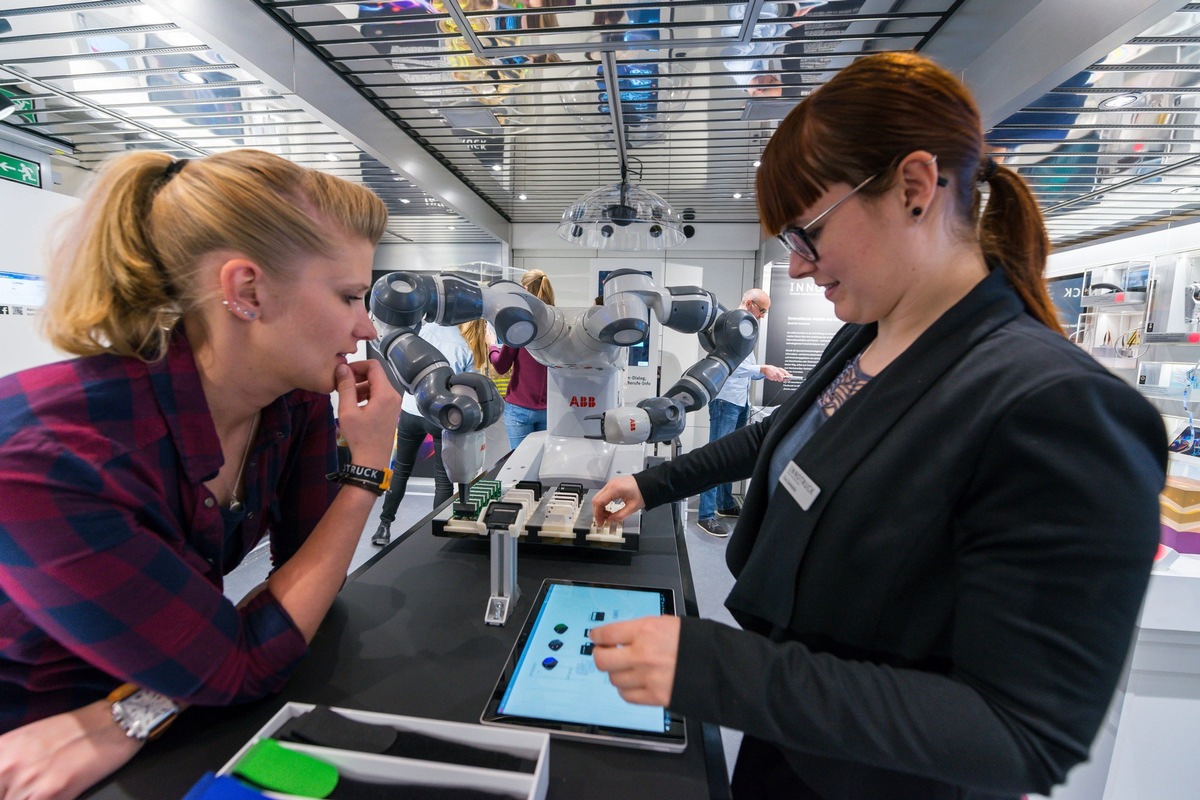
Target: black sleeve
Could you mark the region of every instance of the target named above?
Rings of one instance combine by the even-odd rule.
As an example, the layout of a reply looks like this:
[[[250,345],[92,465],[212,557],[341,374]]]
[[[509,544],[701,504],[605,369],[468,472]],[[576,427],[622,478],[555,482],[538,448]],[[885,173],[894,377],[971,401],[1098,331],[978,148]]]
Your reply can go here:
[[[635,474],[634,476],[647,508],[698,494],[721,483],[737,481],[750,477],[755,465],[762,441],[771,418],[746,426],[677,458]]]

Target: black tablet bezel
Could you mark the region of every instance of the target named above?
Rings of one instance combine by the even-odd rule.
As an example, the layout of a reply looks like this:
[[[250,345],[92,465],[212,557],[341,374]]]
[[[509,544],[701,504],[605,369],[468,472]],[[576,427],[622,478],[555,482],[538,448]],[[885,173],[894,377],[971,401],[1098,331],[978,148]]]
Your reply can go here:
[[[658,594],[662,600],[663,614],[671,615],[675,614],[675,599],[673,590],[659,587],[556,579],[545,579],[537,594],[480,719],[482,724],[523,727],[547,731],[553,736],[605,744],[669,752],[684,752],[687,742],[685,720],[681,715],[665,710],[670,725],[667,730],[660,733],[586,723],[576,723],[500,714],[499,706],[510,683],[537,618],[552,585],[562,585],[624,590],[646,591]]]

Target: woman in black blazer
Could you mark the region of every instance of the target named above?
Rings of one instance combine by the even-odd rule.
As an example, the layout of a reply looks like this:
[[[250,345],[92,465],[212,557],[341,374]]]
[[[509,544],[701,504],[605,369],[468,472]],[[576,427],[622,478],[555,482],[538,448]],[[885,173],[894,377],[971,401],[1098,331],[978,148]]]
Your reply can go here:
[[[598,521],[690,496],[725,480],[752,478],[726,557],[736,581],[726,603],[743,630],[696,618],[646,618],[593,629],[596,663],[631,702],[653,704],[746,732],[732,783],[735,796],[873,800],[1000,799],[1047,791],[1088,755],[1127,654],[1158,538],[1158,494],[1164,482],[1167,443],[1160,416],[1137,393],[1063,338],[1042,278],[1048,244],[1037,206],[1020,176],[987,157],[975,103],[954,76],[915,54],[887,53],[858,60],[796,108],[781,125],[763,154],[757,187],[762,223],[791,250],[790,276],[815,280],[845,323],[799,391],[770,417],[668,463],[609,483],[593,501]],[[980,217],[980,183],[989,185],[989,203]],[[604,507],[618,497],[626,504],[612,515]]]

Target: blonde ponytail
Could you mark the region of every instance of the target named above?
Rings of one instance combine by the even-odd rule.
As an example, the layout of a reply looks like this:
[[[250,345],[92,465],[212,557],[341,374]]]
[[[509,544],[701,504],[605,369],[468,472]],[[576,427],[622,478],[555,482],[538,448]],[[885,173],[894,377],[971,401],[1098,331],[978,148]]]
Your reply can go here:
[[[51,259],[50,282],[51,288],[42,319],[43,331],[59,349],[82,356],[105,352],[138,357],[163,350],[165,334],[176,324],[180,310],[172,295],[171,284],[149,242],[146,225],[153,196],[163,182],[164,169],[173,161],[168,155],[147,152],[132,154],[113,163],[101,173],[71,228],[60,241]]]
[[[245,255],[275,279],[293,278],[295,261],[309,255],[334,256],[339,233],[378,242],[387,223],[386,205],[367,188],[300,166],[263,151],[238,150],[180,163],[161,153],[139,152],[124,154],[106,164],[52,257],[50,291],[43,320],[45,333],[58,348],[79,355],[109,353],[152,361],[164,356],[172,331],[182,318],[196,313],[205,299],[199,267],[205,255],[226,250]]]

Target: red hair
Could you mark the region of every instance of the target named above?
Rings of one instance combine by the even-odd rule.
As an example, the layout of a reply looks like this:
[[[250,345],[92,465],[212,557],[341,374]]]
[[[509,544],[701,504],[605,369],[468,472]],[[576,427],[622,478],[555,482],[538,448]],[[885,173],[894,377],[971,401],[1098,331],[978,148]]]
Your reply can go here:
[[[896,166],[904,156],[921,149],[937,156],[938,173],[949,180],[950,200],[965,233],[978,241],[988,261],[1000,263],[1031,314],[1049,327],[1062,332],[1045,284],[1044,271],[1049,244],[1039,208],[1023,179],[1010,169],[992,164],[986,156],[979,112],[973,98],[957,78],[930,60],[911,52],[890,52],[864,57],[845,68],[791,111],[770,140],[762,156],[756,182],[758,206],[764,229],[773,235],[812,206],[829,187],[840,183],[855,186],[876,173],[881,177],[862,188],[862,195],[879,196],[894,186]],[[986,176],[990,188],[987,206],[980,215],[979,182]]]

